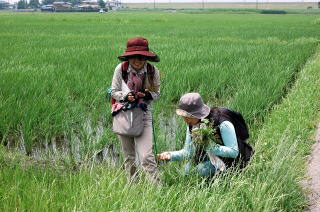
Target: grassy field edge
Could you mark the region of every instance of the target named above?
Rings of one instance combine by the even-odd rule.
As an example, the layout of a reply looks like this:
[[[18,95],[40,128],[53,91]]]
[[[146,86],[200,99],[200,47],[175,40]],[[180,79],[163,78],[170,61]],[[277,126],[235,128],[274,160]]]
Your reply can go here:
[[[285,172],[288,178],[284,178],[284,186],[289,186],[291,181],[294,185],[295,189],[291,193],[285,187],[283,195],[288,197],[283,199],[283,204],[294,206],[289,211],[293,210],[296,211],[308,206],[306,201],[298,203],[291,197],[300,195],[306,198],[307,191],[301,186],[301,181],[305,179],[306,165],[308,161],[307,155],[310,154],[311,146],[315,142],[314,135],[317,123],[320,121],[320,71],[320,48],[318,47],[312,57],[308,60],[301,72],[298,73],[297,79],[291,90],[281,104],[275,105],[270,115],[266,118],[262,129],[258,132],[257,141],[255,145],[256,153],[254,164],[260,164],[264,162],[268,162],[275,163],[270,167],[282,166],[281,163],[287,163],[290,165],[284,165],[286,168]],[[287,161],[282,160],[286,157]]]

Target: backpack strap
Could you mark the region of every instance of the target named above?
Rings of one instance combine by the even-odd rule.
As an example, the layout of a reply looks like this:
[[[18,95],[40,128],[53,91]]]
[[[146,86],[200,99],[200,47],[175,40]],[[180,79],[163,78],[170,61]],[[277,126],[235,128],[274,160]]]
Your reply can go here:
[[[147,63],[147,73],[148,81],[151,83],[153,83],[155,70],[155,67],[149,63]]]
[[[125,82],[126,84],[128,80],[128,75],[129,61],[124,61],[121,66],[122,73],[122,77]]]
[[[128,78],[128,74],[127,70],[128,72],[129,63],[128,61],[124,61],[121,65],[122,77],[127,84]],[[116,103],[116,101],[112,96],[111,98],[111,103],[112,105]],[[111,95],[111,90],[110,93]]]

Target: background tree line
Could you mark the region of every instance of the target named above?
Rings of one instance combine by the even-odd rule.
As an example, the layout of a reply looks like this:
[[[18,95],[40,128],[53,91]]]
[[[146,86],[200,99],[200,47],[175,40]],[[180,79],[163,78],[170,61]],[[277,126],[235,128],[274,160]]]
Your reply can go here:
[[[30,0],[29,3],[25,0],[19,0],[18,5],[17,3],[17,7],[18,9],[35,8],[39,8],[40,5],[39,0]],[[82,0],[62,0],[60,1],[66,2],[70,2],[73,6],[76,5],[81,4]],[[43,5],[52,4],[56,1],[59,1],[57,0],[42,0],[42,3]],[[98,0],[98,3],[101,8],[105,8],[106,4],[103,0]]]

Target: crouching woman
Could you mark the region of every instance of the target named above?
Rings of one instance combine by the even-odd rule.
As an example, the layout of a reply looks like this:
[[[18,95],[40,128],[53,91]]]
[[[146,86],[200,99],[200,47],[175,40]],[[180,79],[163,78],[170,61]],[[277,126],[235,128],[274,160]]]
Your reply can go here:
[[[157,155],[158,159],[171,161],[188,160],[185,167],[185,173],[188,174],[194,172],[205,177],[210,177],[219,171],[224,171],[237,163],[241,167],[245,167],[253,153],[252,147],[247,143],[245,141],[249,136],[247,127],[241,114],[235,111],[230,110],[226,108],[211,108],[204,104],[201,96],[197,93],[187,93],[180,98],[179,105],[179,109],[177,109],[176,113],[184,118],[184,120],[187,124],[186,137],[184,147],[182,150],[162,153]]]

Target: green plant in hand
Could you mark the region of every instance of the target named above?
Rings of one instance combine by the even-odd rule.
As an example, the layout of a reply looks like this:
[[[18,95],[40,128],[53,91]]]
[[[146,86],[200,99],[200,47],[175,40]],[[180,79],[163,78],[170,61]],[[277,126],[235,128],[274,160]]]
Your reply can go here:
[[[223,143],[220,137],[218,132],[218,128],[212,123],[207,119],[202,119],[200,122],[199,127],[196,127],[192,129],[191,134],[192,139],[193,137],[193,142],[197,145],[201,145],[206,146],[210,144],[211,143],[222,145]]]

